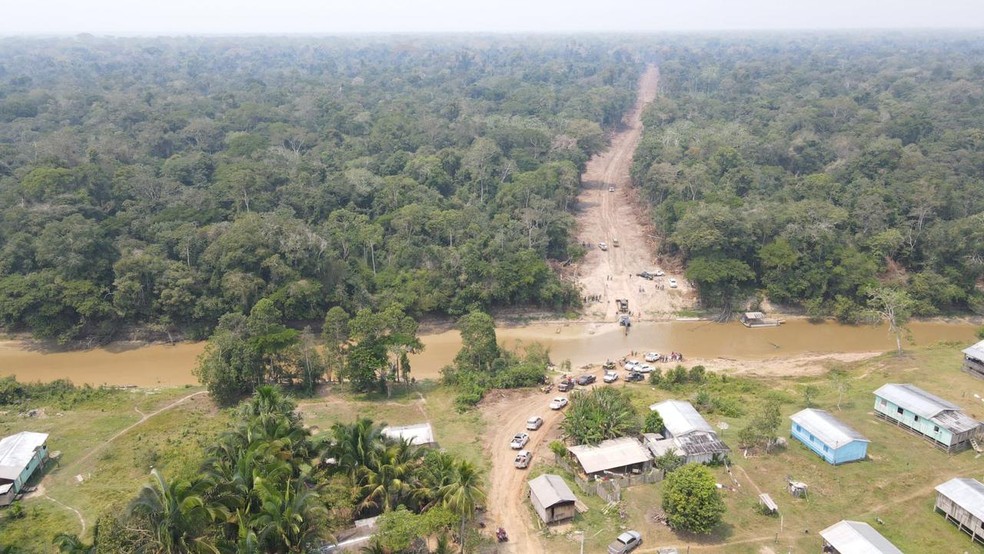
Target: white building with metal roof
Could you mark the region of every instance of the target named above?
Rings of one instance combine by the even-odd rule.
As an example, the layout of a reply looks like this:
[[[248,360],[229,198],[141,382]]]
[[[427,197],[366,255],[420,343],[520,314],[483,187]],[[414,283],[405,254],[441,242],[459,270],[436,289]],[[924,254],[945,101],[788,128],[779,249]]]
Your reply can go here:
[[[397,440],[402,439],[407,440],[411,445],[418,446],[437,446],[432,427],[430,423],[415,424],[402,426],[387,426],[382,429],[382,434],[387,437]]]
[[[977,377],[984,378],[984,340],[983,340],[963,350],[964,357],[963,369],[972,375]]]
[[[615,439],[605,440],[596,445],[582,445],[570,447],[569,451],[578,461],[587,476],[599,476],[610,473],[628,473],[634,471],[648,471],[652,465],[652,458],[648,450],[635,438],[627,437],[623,437]]]
[[[935,510],[944,514],[947,520],[957,525],[959,529],[971,536],[972,540],[984,543],[984,484],[975,479],[967,478],[954,478],[936,487],[937,495]]]
[[[981,423],[967,415],[959,407],[952,403],[910,384],[886,384],[875,391],[875,414],[880,417],[929,440],[936,446],[948,452],[956,452],[970,447],[970,440],[981,427]]]
[[[651,405],[650,410],[658,412],[663,421],[667,437],[679,437],[697,431],[702,431],[714,434],[714,430],[711,426],[697,411],[689,402],[676,400],[667,400],[662,402]]]
[[[528,482],[530,490],[529,494],[531,503],[537,513],[546,524],[573,518],[575,514],[577,498],[560,475],[544,474]]]
[[[11,503],[37,469],[42,468],[48,457],[46,442],[49,434],[25,431],[0,439],[0,507]]]
[[[819,532],[823,540],[824,552],[834,554],[902,554],[901,550],[896,547],[867,523],[847,520],[843,520]]]
[[[830,464],[837,465],[843,463],[865,459],[867,455],[868,440],[857,431],[840,421],[827,411],[816,409],[805,409],[790,416],[792,421],[791,430],[791,436],[801,442]]]

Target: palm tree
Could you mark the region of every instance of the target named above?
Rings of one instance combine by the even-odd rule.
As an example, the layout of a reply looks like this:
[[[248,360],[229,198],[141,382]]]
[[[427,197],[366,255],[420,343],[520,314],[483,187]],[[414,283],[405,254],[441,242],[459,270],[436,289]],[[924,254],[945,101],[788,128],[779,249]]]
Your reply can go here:
[[[442,499],[443,504],[459,516],[461,523],[460,539],[461,543],[461,552],[464,553],[464,531],[466,523],[473,518],[476,507],[485,500],[486,495],[482,487],[481,475],[473,464],[467,461],[462,460],[457,463],[454,481],[442,487],[439,491],[439,495]]]
[[[374,424],[371,419],[362,418],[350,425],[338,423],[333,426],[331,437],[323,449],[323,458],[334,458],[337,469],[350,477],[353,483],[357,483],[363,468],[367,467],[374,470],[373,463],[378,451],[384,448],[385,442],[381,427]]]
[[[253,395],[239,406],[237,412],[240,417],[247,420],[266,415],[284,416],[292,423],[298,422],[300,418],[296,411],[296,403],[289,397],[283,394],[281,388],[271,385],[259,385]]]
[[[320,501],[317,493],[309,489],[301,482],[294,480],[288,480],[285,486],[258,480],[257,488],[260,492],[261,506],[251,525],[256,531],[257,536],[268,552],[304,552],[305,546],[319,535],[320,524],[327,511]]]
[[[190,552],[219,552],[216,548],[206,542],[200,534],[209,520],[220,518],[220,513],[212,506],[207,506],[192,485],[186,482],[169,483],[155,468],[151,473],[151,483],[144,486],[130,508],[130,513],[143,519],[149,528],[145,530],[149,535],[149,551],[170,554]]]
[[[76,534],[62,533],[57,533],[53,540],[53,544],[57,546],[60,554],[96,554],[97,548],[95,544],[91,545],[85,544]],[[5,553],[1,548],[0,553]]]

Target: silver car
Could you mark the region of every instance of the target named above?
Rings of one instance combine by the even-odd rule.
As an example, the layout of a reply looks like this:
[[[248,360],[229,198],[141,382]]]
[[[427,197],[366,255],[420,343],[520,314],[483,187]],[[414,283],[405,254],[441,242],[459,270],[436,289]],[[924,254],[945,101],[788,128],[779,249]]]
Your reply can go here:
[[[630,530],[619,535],[616,540],[609,544],[607,550],[608,554],[625,554],[630,552],[640,545],[642,542],[641,534],[634,530]]]

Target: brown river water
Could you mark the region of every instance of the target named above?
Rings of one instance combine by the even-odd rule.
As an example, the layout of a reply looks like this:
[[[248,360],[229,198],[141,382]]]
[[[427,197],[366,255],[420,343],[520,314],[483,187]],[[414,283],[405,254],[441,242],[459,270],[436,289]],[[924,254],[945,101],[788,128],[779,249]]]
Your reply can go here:
[[[509,348],[536,340],[549,348],[552,361],[558,364],[568,358],[574,367],[620,358],[632,351],[682,352],[687,358],[741,360],[749,361],[824,354],[882,352],[894,349],[894,340],[885,327],[846,326],[828,322],[817,324],[794,318],[779,327],[748,329],[736,322],[721,324],[702,321],[637,322],[627,336],[615,323],[580,323],[536,324],[498,329],[498,340]],[[15,375],[22,381],[48,381],[65,377],[76,383],[162,387],[198,384],[192,372],[205,343],[181,343],[173,346],[115,343],[107,347],[81,351],[57,352],[33,349],[25,341],[0,341],[0,376]],[[412,373],[418,379],[437,378],[441,367],[450,363],[460,347],[460,336],[456,330],[421,336],[425,349],[411,357]],[[975,342],[976,325],[966,323],[910,322],[914,345],[923,346],[946,340],[969,344]]]

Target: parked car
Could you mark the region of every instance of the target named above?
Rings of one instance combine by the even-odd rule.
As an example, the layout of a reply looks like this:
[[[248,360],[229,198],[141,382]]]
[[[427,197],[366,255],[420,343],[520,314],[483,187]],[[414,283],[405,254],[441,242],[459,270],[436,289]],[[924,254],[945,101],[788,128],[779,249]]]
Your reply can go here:
[[[647,364],[639,364],[635,369],[637,372],[646,374],[651,372],[655,369],[653,365]]]
[[[517,453],[514,462],[514,466],[519,469],[526,469],[530,464],[532,457],[532,453],[526,450],[522,450]]]
[[[652,272],[654,276],[660,277],[665,275],[665,272],[663,270],[659,269],[658,269],[653,272]]]
[[[617,238],[612,238],[612,246],[615,247],[619,247],[619,242]]]
[[[565,378],[561,380],[558,384],[557,388],[559,392],[567,392],[573,389],[575,385],[573,381]]]
[[[608,545],[608,554],[626,554],[630,552],[640,545],[642,542],[641,534],[633,530],[632,530],[621,533],[613,542]]]
[[[615,187],[613,186],[609,186],[608,191],[611,192],[615,192]]]
[[[601,251],[606,251],[608,247],[607,243],[605,242],[599,242],[598,245],[599,249],[603,250]]]
[[[669,278],[669,284],[670,288],[677,288],[677,281],[675,278],[671,278],[670,280]]]
[[[627,370],[633,370],[641,364],[639,361],[635,360],[629,360],[624,364],[624,368]]]
[[[526,433],[519,433],[514,436],[510,443],[510,447],[515,450],[522,449],[529,441],[529,435]]]
[[[596,380],[596,376],[589,374],[584,374],[579,376],[576,381],[577,385],[585,386],[594,383]]]
[[[654,362],[658,361],[660,355],[656,352],[649,352],[645,354],[644,358],[646,362]]]
[[[612,383],[618,380],[618,374],[614,371],[606,371],[603,377],[603,381],[606,383]]]
[[[610,370],[615,369],[616,366],[614,362],[610,360],[609,360],[604,363],[602,367],[606,370]]]
[[[565,407],[568,403],[568,399],[564,397],[556,397],[549,403],[549,408],[553,410],[559,410]]]
[[[648,280],[653,280],[655,275],[647,271],[644,271],[637,274],[637,275]]]
[[[626,382],[635,382],[642,381],[646,378],[643,374],[636,371],[629,371],[625,377]]]
[[[538,430],[543,424],[543,419],[538,416],[532,416],[527,420],[526,427],[527,430]]]

